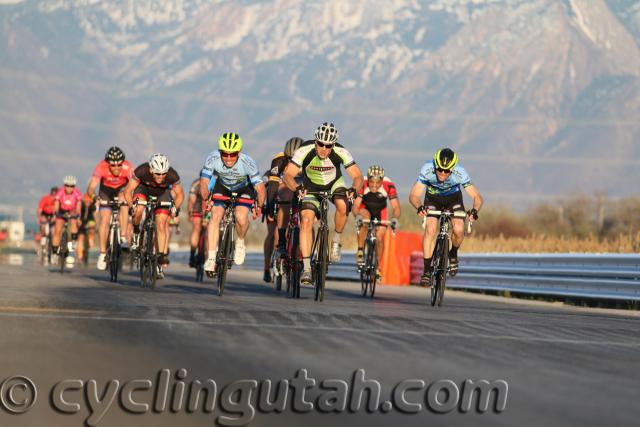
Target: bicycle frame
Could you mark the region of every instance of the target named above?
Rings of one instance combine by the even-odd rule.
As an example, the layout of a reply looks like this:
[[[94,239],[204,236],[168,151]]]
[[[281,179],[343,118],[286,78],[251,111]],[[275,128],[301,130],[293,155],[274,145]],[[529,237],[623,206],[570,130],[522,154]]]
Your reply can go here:
[[[439,231],[437,235],[432,258],[431,271],[431,299],[430,301],[432,306],[437,305],[441,307],[446,286],[446,279],[449,268],[449,252],[450,246],[452,222],[453,218],[463,219],[467,217],[465,211],[433,210],[427,210],[427,217],[434,217],[438,219],[438,225]]]
[[[286,256],[284,270],[287,275],[287,294],[293,298],[300,298],[300,267],[301,259],[299,243],[300,231],[300,204],[297,200],[292,199],[291,203],[288,227],[288,234],[286,250]]]
[[[218,246],[216,254],[216,269],[218,289],[218,293],[221,297],[223,295],[227,271],[232,267],[235,248],[235,235],[236,231],[235,210],[235,206],[238,199],[238,193],[232,192],[230,197],[224,201],[226,206],[219,227],[219,235]]]
[[[316,235],[312,247],[311,256],[315,282],[315,293],[314,300],[323,302],[324,297],[324,293],[326,278],[328,271],[329,257],[328,236],[329,232],[328,217],[329,198],[333,195],[327,191],[321,191],[319,192],[308,192],[307,194],[320,198],[320,217]]]
[[[155,288],[157,276],[163,272],[158,265],[158,246],[156,225],[155,218],[155,212],[158,207],[171,207],[173,203],[167,202],[158,202],[157,197],[149,196],[148,200],[139,200],[137,204],[145,206],[144,213],[144,217],[140,239],[140,258],[139,262],[142,287],[146,287]]]
[[[110,282],[117,282],[118,271],[120,267],[120,254],[121,248],[120,233],[119,210],[121,205],[121,201],[111,201],[101,202],[101,206],[106,206],[111,208],[112,212],[109,227],[107,249],[107,265],[109,266],[110,278]]]
[[[364,264],[358,266],[360,273],[362,292],[362,296],[366,296],[368,292],[372,298],[374,295],[377,282],[378,259],[377,252],[377,240],[376,232],[378,226],[390,225],[392,221],[375,219],[371,220],[365,219],[357,221],[356,226],[359,234],[361,225],[367,224],[367,234],[365,239],[364,254]]]

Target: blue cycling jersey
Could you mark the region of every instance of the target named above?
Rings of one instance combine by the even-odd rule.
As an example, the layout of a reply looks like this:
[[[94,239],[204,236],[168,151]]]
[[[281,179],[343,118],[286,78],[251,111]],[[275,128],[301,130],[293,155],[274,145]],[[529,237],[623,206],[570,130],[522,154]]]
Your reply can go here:
[[[255,185],[262,183],[262,178],[259,172],[256,162],[250,157],[244,153],[240,153],[238,160],[232,167],[227,167],[223,162],[219,151],[215,150],[208,155],[201,171],[201,177],[210,178],[209,189],[213,188],[214,183],[219,180],[224,187],[231,191],[237,190],[247,186],[250,184]]]
[[[455,166],[452,172],[445,181],[439,181],[436,175],[435,167],[432,160],[423,165],[420,171],[418,181],[427,186],[427,194],[443,196],[451,195],[461,191],[461,186],[466,188],[472,184],[469,175],[463,167],[459,166]]]

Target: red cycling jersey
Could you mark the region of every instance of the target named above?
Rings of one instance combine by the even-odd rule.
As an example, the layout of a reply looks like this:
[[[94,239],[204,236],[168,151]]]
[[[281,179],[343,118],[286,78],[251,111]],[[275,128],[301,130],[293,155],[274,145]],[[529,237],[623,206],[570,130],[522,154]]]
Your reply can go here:
[[[38,211],[42,214],[48,215],[52,215],[54,212],[56,196],[48,194],[43,196],[40,200],[38,207]]]
[[[117,176],[113,175],[109,167],[109,163],[103,159],[96,167],[92,176],[99,178],[101,186],[117,189],[127,184],[133,174],[133,166],[128,161],[124,161],[122,167],[120,174]]]

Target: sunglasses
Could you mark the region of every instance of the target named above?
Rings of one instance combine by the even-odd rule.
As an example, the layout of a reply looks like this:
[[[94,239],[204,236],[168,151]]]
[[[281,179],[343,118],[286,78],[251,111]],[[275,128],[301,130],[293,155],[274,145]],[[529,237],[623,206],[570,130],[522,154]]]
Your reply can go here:
[[[122,167],[123,163],[121,162],[119,163],[109,163],[109,166],[113,168]]]
[[[163,176],[167,175],[167,172],[163,173],[152,173],[153,175],[157,176],[161,177],[159,176]]]
[[[331,149],[333,148],[335,144],[326,144],[316,141],[317,146],[321,148]]]
[[[66,185],[65,183],[65,187],[70,188],[75,188],[75,185]]]
[[[232,153],[220,151],[221,156],[224,158],[235,158],[239,156],[239,154],[238,152],[234,152]]]
[[[436,170],[441,173],[447,174],[451,174],[452,172],[452,170],[447,170],[439,168],[436,169]]]

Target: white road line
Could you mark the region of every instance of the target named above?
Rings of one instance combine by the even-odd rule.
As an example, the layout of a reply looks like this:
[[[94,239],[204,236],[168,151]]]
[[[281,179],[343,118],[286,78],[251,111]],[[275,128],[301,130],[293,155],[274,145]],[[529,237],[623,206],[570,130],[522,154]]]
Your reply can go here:
[[[121,322],[131,322],[165,324],[206,325],[236,327],[246,327],[260,329],[288,329],[335,332],[345,332],[370,334],[428,336],[484,339],[529,342],[540,342],[561,344],[592,345],[603,347],[610,346],[635,348],[640,347],[640,342],[617,342],[593,340],[585,340],[554,338],[499,335],[452,333],[429,331],[393,330],[385,329],[337,327],[310,325],[291,325],[241,322],[207,321],[199,320],[148,318],[120,317],[61,315],[29,313],[0,313],[0,317],[29,318],[73,320],[87,320]]]

